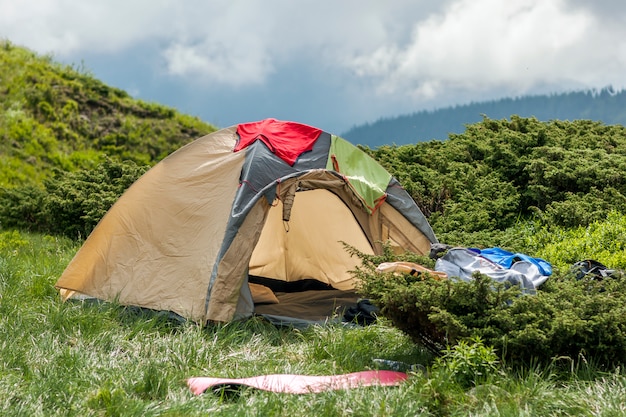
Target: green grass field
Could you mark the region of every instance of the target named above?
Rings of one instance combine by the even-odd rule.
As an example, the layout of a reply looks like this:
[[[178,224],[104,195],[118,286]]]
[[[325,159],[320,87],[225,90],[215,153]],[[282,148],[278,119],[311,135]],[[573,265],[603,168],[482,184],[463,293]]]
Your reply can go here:
[[[198,415],[259,416],[414,416],[422,415],[525,416],[614,416],[626,414],[626,379],[620,370],[603,373],[581,360],[560,359],[554,367],[511,371],[500,365],[481,377],[478,384],[461,384],[451,371],[460,359],[477,360],[469,350],[456,356],[454,366],[435,365],[432,358],[400,332],[384,322],[369,327],[319,326],[301,330],[275,327],[258,319],[205,328],[194,324],[172,322],[165,315],[146,313],[106,303],[61,302],[53,284],[80,245],[70,240],[21,232],[0,231],[0,416],[193,416]],[[191,376],[244,377],[274,373],[294,373],[312,375],[327,375],[373,369],[375,357],[425,365],[428,372],[410,374],[409,379],[399,387],[370,387],[303,395],[283,394],[244,389],[236,396],[209,392],[195,397],[184,383]]]

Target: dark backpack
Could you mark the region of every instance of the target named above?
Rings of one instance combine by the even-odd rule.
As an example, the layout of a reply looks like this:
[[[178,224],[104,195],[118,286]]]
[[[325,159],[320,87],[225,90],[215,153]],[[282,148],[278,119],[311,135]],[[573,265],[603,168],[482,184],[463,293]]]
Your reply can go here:
[[[611,277],[614,278],[621,274],[617,270],[611,269],[599,262],[594,260],[582,260],[574,263],[570,269],[570,271],[574,276],[578,280],[585,278],[585,277],[597,280],[601,280],[607,277]]]
[[[343,321],[350,322],[355,322],[363,326],[372,324],[376,322],[379,311],[378,307],[372,304],[369,299],[362,299],[358,301],[357,306],[350,307],[346,310],[343,317]]]

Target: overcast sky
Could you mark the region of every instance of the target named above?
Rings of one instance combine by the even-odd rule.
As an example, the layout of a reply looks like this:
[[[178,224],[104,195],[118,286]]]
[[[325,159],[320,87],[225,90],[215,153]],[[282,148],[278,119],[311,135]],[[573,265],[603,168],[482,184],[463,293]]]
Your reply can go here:
[[[389,117],[459,104],[528,94],[549,93],[614,86],[617,90],[626,87],[626,2],[617,0],[246,0],[0,0],[0,37],[89,72],[108,84],[125,90],[136,98],[168,105],[221,127],[268,117],[303,122],[340,135],[355,125]]]

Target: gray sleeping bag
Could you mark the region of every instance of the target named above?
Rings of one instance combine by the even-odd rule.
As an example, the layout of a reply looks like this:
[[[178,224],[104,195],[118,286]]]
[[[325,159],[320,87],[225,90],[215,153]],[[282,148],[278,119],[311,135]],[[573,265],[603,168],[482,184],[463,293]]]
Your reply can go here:
[[[548,276],[542,275],[538,267],[530,261],[521,260],[513,263],[510,268],[506,268],[466,248],[450,248],[447,253],[436,261],[435,270],[445,272],[450,279],[458,278],[465,281],[471,281],[473,272],[478,272],[487,276],[498,282],[507,283],[514,285],[519,285],[523,293],[534,293],[536,288],[540,286],[547,280]]]

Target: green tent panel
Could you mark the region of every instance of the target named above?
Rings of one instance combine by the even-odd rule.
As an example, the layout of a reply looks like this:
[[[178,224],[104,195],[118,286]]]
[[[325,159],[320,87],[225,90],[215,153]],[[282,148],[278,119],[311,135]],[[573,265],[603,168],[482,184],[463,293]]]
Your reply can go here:
[[[386,171],[381,165],[368,155],[344,139],[331,134],[331,141],[329,153],[329,158],[326,167],[329,170],[334,170],[344,175],[355,192],[363,201],[366,209],[372,212],[383,200],[385,196],[385,192],[391,179],[391,174]]]

